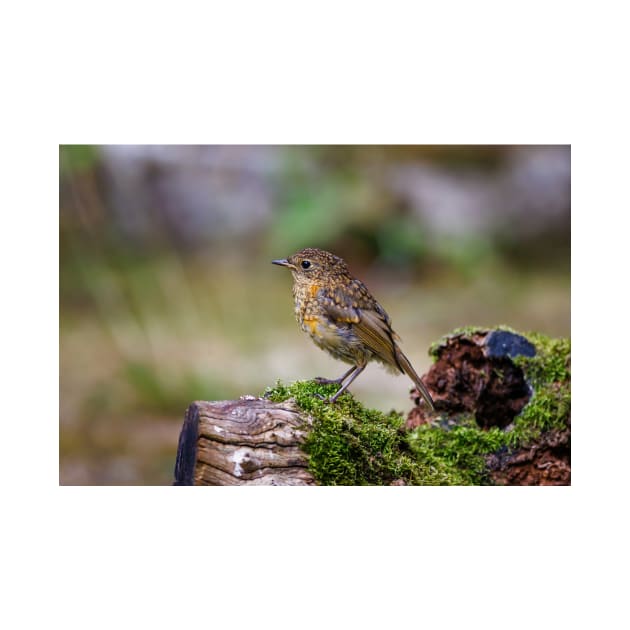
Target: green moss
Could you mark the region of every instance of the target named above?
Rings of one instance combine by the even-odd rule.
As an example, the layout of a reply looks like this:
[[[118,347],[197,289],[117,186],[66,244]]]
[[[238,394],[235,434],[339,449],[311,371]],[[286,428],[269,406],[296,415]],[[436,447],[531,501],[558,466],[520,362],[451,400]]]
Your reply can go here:
[[[539,436],[541,432],[557,429],[562,430],[566,427],[570,417],[571,391],[571,375],[570,371],[571,355],[571,343],[569,338],[552,339],[537,333],[530,333],[525,335],[536,348],[536,356],[529,358],[520,356],[514,359],[514,363],[522,368],[526,378],[533,390],[532,397],[519,416],[515,419],[512,440],[513,445],[524,444]]]
[[[508,431],[495,428],[484,430],[478,427],[471,416],[445,419],[452,426],[424,425],[409,432],[404,429],[405,418],[395,412],[385,413],[365,408],[346,391],[334,405],[320,399],[317,395],[329,396],[336,391],[336,385],[321,385],[312,381],[298,382],[287,385],[279,383],[265,392],[266,397],[276,403],[291,399],[314,419],[303,448],[309,456],[309,468],[321,485],[386,485],[400,480],[409,485],[482,485],[490,482],[484,457],[501,449],[523,446],[545,431],[565,426],[570,412],[570,341],[566,339],[552,339],[536,334],[524,335],[536,346],[537,354],[534,358],[519,357],[515,362],[520,365],[534,391],[533,397]],[[484,331],[486,329],[471,328],[454,331],[451,335]]]
[[[498,429],[494,428],[488,431],[484,431],[475,426],[456,426],[450,430],[445,430],[439,427],[425,425],[417,428],[411,432],[408,437],[412,450],[418,461],[428,462],[433,466],[446,472],[443,485],[486,485],[489,481],[486,470],[485,455],[497,451],[505,445],[504,433]]]
[[[311,381],[283,385],[278,383],[275,388],[266,390],[265,396],[273,401],[278,402],[293,398],[298,406],[313,417],[313,426],[304,445],[304,450],[309,456],[309,466],[319,483],[326,485],[354,485],[385,484],[401,478],[408,483],[419,482],[416,472],[417,464],[406,443],[403,427],[404,419],[394,412],[387,414],[365,408],[347,392],[333,405],[317,397],[317,394],[330,397],[336,390],[336,385],[321,385]]]
[[[485,432],[469,426],[458,426],[448,432],[439,427],[421,427],[410,433],[404,430],[404,418],[396,412],[385,413],[365,408],[348,393],[343,394],[334,406],[318,398],[316,394],[328,396],[335,392],[337,386],[316,384],[311,381],[279,384],[265,392],[265,396],[276,403],[291,399],[314,419],[303,449],[309,456],[309,468],[321,485],[385,485],[401,480],[410,485],[477,485],[485,482],[485,468],[483,454],[495,450],[498,431]]]

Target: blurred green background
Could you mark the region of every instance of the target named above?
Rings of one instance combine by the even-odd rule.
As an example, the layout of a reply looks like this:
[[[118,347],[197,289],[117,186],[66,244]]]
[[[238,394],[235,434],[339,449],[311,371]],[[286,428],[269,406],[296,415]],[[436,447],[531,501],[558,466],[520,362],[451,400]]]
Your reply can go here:
[[[555,336],[570,336],[570,146],[250,146],[60,145],[60,484],[170,484],[179,432],[186,406],[196,399],[230,399],[245,394],[260,395],[268,384],[318,376],[337,377],[347,368],[313,346],[294,321],[290,272],[269,263],[308,245],[328,249],[346,259],[352,271],[365,282],[391,316],[405,352],[421,375],[429,368],[428,344],[456,326],[506,324]],[[363,403],[385,411],[410,409],[408,378],[393,376],[374,363],[350,388]]]

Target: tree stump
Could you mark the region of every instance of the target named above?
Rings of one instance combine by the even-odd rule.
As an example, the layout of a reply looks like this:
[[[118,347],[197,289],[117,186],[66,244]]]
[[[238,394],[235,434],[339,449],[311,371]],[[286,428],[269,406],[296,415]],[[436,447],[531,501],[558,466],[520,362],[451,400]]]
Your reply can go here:
[[[240,400],[211,402],[197,401],[189,406],[180,435],[175,470],[175,485],[315,485],[314,478],[307,469],[307,457],[300,448],[311,420],[308,416],[289,401],[277,403],[251,396],[243,396]]]

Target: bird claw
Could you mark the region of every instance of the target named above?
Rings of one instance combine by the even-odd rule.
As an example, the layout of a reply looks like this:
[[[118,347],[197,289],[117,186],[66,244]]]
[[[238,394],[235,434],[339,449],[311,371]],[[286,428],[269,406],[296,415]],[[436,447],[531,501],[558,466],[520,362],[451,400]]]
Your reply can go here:
[[[320,384],[339,384],[339,379],[329,379],[322,377],[316,377],[312,379],[315,383]]]
[[[314,393],[314,397],[315,396],[321,400],[332,404],[336,402],[338,396],[334,395],[329,397],[318,393]]]
[[[311,380],[316,383],[320,385],[328,385],[332,384],[339,385],[342,379],[329,379],[322,377],[315,377]],[[318,398],[326,402],[333,403],[336,401],[336,395],[330,396],[325,396],[318,393],[313,394]]]

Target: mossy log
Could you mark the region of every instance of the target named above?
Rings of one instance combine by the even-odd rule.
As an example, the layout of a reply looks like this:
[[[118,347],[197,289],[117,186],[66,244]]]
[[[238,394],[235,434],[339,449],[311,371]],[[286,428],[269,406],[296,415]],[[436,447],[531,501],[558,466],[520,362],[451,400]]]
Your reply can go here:
[[[506,327],[491,330],[472,328],[456,330],[433,345],[430,352],[435,361],[424,380],[441,412],[440,424],[452,428],[472,417],[476,426],[489,432],[500,430],[503,446],[484,456],[489,482],[499,485],[570,485],[571,474],[570,457],[571,418],[570,413],[570,339],[551,339],[536,333],[524,336]],[[408,415],[406,426],[411,428],[434,420],[422,406],[420,392],[413,393],[416,405]]]
[[[321,385],[311,381],[282,385],[267,390],[263,398],[244,396],[237,401],[195,402],[188,409],[180,436],[175,471],[175,485],[570,485],[570,341],[533,334],[524,336],[506,328],[457,330],[434,344],[430,350],[435,362],[423,379],[435,402],[435,413],[427,409],[414,389],[411,396],[417,405],[406,415],[394,412],[387,414],[364,408],[347,391],[333,405],[321,399],[335,392],[335,385]]]
[[[309,419],[291,402],[277,403],[245,395],[238,401],[194,402],[189,406],[180,436],[175,472],[175,485],[315,485],[313,476],[307,469],[307,456],[301,449]]]

